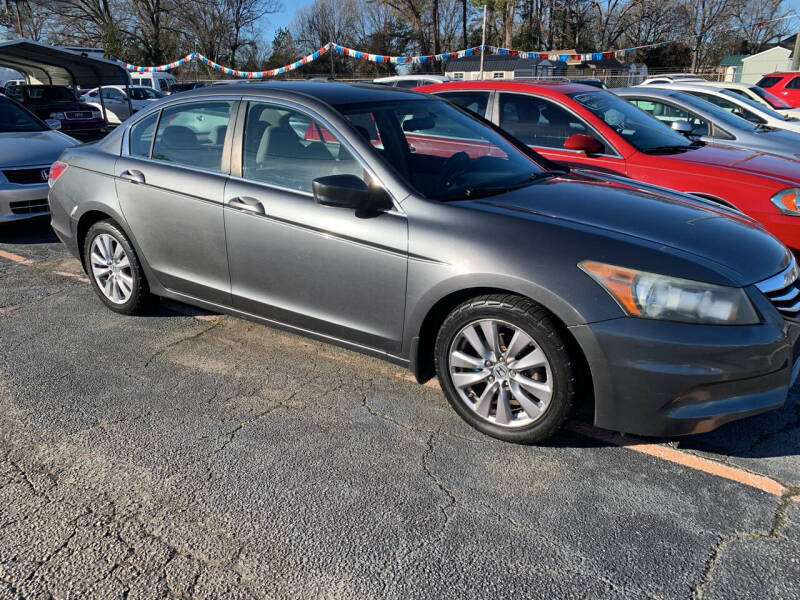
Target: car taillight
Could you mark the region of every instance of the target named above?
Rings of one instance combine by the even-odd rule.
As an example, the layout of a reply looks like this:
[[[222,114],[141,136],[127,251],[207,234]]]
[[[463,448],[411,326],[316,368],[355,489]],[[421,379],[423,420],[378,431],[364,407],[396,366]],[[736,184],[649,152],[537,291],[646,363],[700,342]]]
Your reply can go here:
[[[49,170],[48,183],[51,188],[55,182],[67,168],[69,164],[59,161],[55,161],[51,166]]]

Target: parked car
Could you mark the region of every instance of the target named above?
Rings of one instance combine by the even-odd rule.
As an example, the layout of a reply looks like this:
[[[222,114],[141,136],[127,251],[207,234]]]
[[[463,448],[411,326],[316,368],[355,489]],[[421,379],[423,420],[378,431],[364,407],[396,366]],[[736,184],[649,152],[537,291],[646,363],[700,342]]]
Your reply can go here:
[[[0,223],[20,220],[50,214],[47,199],[48,187],[47,183],[50,166],[66,148],[76,145],[78,141],[58,131],[52,130],[47,124],[14,100],[0,95]],[[54,121],[53,126],[61,124]]]
[[[702,82],[703,86],[720,88],[762,104],[784,115],[796,117],[800,116],[800,108],[795,108],[782,99],[765,89],[756,85],[737,82],[710,82]]]
[[[402,75],[382,77],[374,79],[372,83],[407,89],[414,88],[419,86],[446,82],[450,81],[449,77],[435,74],[420,74],[416,75]]]
[[[438,95],[481,114],[550,159],[569,166],[607,172],[697,195],[738,209],[753,217],[794,250],[800,250],[800,161],[735,147],[692,141],[610,92],[570,83],[533,83],[479,81],[429,86],[421,89]]]
[[[104,134],[107,130],[107,123],[101,115],[100,111],[80,100],[75,91],[66,86],[50,85],[25,85],[8,88],[6,94],[22,104],[41,119],[59,120],[61,131],[75,137],[94,137]]]
[[[206,86],[206,83],[201,81],[196,81],[192,82],[180,82],[173,84],[171,90],[171,94],[173,94],[200,88]]]
[[[800,134],[793,132],[761,126],[734,115],[716,105],[689,94],[675,90],[652,87],[638,87],[613,90],[615,94],[625,99],[672,128],[691,137],[719,145],[740,147],[779,155],[794,159],[800,157]]]
[[[134,85],[148,87],[156,90],[166,95],[170,94],[173,86],[178,82],[171,73],[160,71],[149,73],[130,73],[131,83]]]
[[[748,120],[756,124],[800,133],[800,119],[790,115],[782,114],[762,104],[726,90],[692,83],[684,83],[680,82],[667,84],[653,84],[654,87],[660,87],[685,92],[717,105],[735,115]]]
[[[575,83],[592,86],[601,89],[608,89],[607,84],[603,80],[595,78],[578,78],[569,80]]]
[[[107,112],[106,119],[111,124],[118,124],[126,119],[132,114],[152,103],[164,97],[162,93],[152,88],[143,86],[129,86],[117,85],[110,85],[102,87],[103,104],[100,100],[101,88],[95,88],[87,91],[81,96],[81,100],[101,110],[104,103]],[[130,103],[128,93],[130,91]]]
[[[646,85],[679,82],[702,82],[707,80],[695,74],[687,73],[672,73],[670,74],[665,74],[653,76],[645,79],[640,85]]]
[[[479,431],[512,442],[544,440],[562,424],[573,402],[592,396],[596,425],[643,434],[683,434],[709,430],[725,422],[781,406],[800,366],[796,358],[800,325],[791,318],[800,310],[797,263],[787,249],[748,217],[714,203],[621,178],[559,167],[493,126],[438,98],[385,87],[309,82],[272,82],[195,90],[142,111],[114,131],[103,143],[68,149],[54,165],[50,195],[53,229],[84,266],[100,299],[112,310],[128,315],[140,311],[152,293],[285,328],[407,365],[422,383],[437,372],[444,392],[456,412]],[[193,116],[210,112],[229,115],[225,134],[209,144],[204,120]],[[317,140],[303,139],[310,128],[322,132]],[[590,88],[641,113],[615,96]],[[430,151],[415,144],[427,138]],[[467,152],[463,140],[475,142]]]
[[[800,107],[800,72],[774,72],[764,76],[756,85],[767,90],[784,100],[793,107]]]

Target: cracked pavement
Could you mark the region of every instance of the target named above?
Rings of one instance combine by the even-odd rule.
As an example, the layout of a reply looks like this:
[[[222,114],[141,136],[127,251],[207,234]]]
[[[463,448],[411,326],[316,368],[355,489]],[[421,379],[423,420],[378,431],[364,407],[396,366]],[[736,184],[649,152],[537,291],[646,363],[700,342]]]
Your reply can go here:
[[[0,599],[91,598],[586,598],[800,598],[800,393],[794,392],[784,409],[732,424],[707,435],[655,442],[775,479],[789,490],[780,498],[745,485],[565,431],[548,445],[522,448],[483,437],[458,419],[435,386],[417,386],[395,365],[256,324],[166,303],[146,317],[125,317],[106,311],[44,222],[0,228],[0,249],[32,260],[32,266],[0,261]]]

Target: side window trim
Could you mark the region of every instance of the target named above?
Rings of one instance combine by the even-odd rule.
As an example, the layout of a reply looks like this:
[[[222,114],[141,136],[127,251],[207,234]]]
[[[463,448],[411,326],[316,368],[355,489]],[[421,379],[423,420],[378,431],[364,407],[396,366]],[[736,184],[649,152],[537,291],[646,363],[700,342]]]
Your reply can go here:
[[[595,137],[611,149],[612,153],[606,153],[594,155],[593,156],[616,158],[622,158],[622,156],[608,139],[604,136],[594,127],[587,122],[586,119],[579,115],[570,107],[562,104],[553,99],[533,93],[527,92],[504,92],[496,93],[495,113],[496,118],[492,121],[500,128],[500,103],[502,95],[529,96],[545,102],[550,103],[568,112],[581,122],[589,132],[593,133]],[[565,152],[577,154],[583,154],[579,151],[568,150],[563,148],[555,148],[542,146],[532,145],[536,150]]]

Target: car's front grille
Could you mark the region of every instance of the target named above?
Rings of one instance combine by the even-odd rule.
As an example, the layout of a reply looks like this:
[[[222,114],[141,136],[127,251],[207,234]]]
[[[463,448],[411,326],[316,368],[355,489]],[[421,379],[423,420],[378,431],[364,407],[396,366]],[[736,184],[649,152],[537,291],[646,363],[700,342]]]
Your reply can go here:
[[[65,113],[66,118],[74,120],[83,119],[92,119],[92,111],[69,111]]]
[[[790,265],[776,275],[756,284],[756,286],[772,303],[780,313],[789,318],[797,318],[800,311],[800,283],[798,279],[800,272],[796,260],[792,254]]]
[[[27,185],[32,184],[40,184],[47,181],[49,173],[49,167],[39,167],[37,168],[11,169],[3,170],[3,174],[10,183]]]
[[[35,200],[10,202],[9,204],[11,212],[17,215],[49,212],[48,200],[45,198]]]

